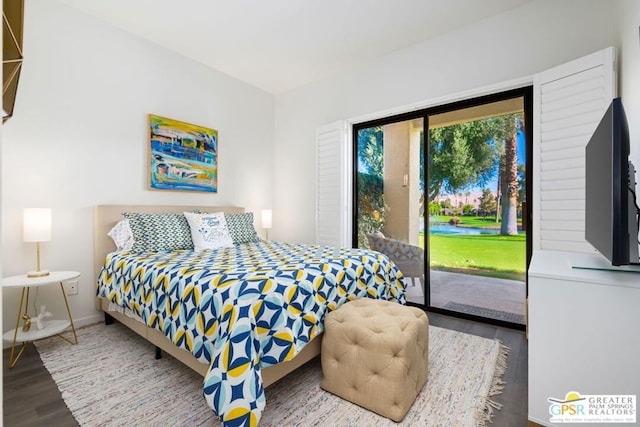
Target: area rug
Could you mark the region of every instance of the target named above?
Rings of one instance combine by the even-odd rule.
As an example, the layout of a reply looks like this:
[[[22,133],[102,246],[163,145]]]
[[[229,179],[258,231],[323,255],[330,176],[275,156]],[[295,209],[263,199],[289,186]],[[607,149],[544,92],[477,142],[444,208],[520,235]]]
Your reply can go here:
[[[168,355],[159,360],[154,360],[154,346],[118,323],[108,326],[100,324],[78,329],[78,345],[71,346],[55,336],[35,343],[45,366],[56,383],[68,408],[81,426],[145,426],[166,425],[179,426],[220,425],[202,397],[202,377]],[[429,376],[428,381],[404,420],[398,424],[320,389],[322,374],[319,358],[313,360],[266,390],[267,406],[259,425],[264,427],[289,426],[483,426],[490,420],[493,411],[501,406],[490,399],[504,388],[501,378],[506,366],[508,349],[498,341],[431,326],[429,344]]]

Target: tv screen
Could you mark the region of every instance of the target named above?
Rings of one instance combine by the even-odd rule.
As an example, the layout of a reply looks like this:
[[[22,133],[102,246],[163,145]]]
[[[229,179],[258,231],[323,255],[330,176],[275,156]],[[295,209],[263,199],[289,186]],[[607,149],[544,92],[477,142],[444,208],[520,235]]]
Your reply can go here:
[[[635,202],[635,187],[634,170],[629,160],[630,146],[628,125],[625,112],[620,98],[615,98],[608,108],[588,143],[586,149],[586,177],[585,234],[586,240],[590,243],[615,266],[639,263],[638,249],[637,208]]]

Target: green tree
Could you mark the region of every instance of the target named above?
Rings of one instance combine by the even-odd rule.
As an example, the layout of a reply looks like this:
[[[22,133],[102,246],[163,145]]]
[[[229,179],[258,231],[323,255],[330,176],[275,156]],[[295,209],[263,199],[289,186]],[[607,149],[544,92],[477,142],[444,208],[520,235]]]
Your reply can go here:
[[[429,174],[428,197],[431,202],[443,192],[453,194],[472,185],[484,185],[493,177],[498,158],[498,150],[493,141],[494,125],[490,120],[486,119],[457,124],[449,126],[433,128],[429,129]]]
[[[440,215],[442,208],[440,204],[434,202],[430,202],[432,203],[429,203],[429,215],[431,216],[435,216]]]
[[[489,188],[485,187],[482,192],[482,195],[479,201],[479,208],[481,212],[482,217],[485,218],[489,214],[493,212],[496,208],[496,200],[494,195]]]
[[[369,248],[366,233],[383,230],[386,207],[384,199],[384,151],[383,130],[381,126],[358,130],[357,152],[358,158],[357,189],[358,205],[358,247]]]
[[[382,125],[364,129],[358,131],[358,153],[359,169],[364,168],[363,172],[383,178],[384,174],[384,153],[383,130]]]
[[[451,200],[448,198],[444,199],[443,199],[439,202],[442,208],[446,208],[451,209],[452,207]]]
[[[503,161],[505,150],[504,143],[514,135],[514,122],[522,117],[522,113],[514,113],[480,120],[465,122],[453,125],[429,129],[429,176],[428,195],[430,202],[442,193],[454,194],[471,186],[484,186],[494,177],[496,169]]]
[[[369,248],[368,240],[366,234],[376,231],[381,231],[384,227],[386,208],[383,191],[383,182],[382,178],[371,174],[358,173],[358,247],[365,248]]]

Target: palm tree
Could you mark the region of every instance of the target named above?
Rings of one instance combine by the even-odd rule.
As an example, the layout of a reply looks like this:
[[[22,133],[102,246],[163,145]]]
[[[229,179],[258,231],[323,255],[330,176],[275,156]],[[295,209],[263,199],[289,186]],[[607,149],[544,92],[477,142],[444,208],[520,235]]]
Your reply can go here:
[[[501,173],[501,204],[502,210],[501,235],[518,235],[517,224],[517,210],[519,183],[518,182],[517,157],[517,134],[521,121],[516,119],[513,133],[510,138],[505,138],[505,144],[504,161]]]

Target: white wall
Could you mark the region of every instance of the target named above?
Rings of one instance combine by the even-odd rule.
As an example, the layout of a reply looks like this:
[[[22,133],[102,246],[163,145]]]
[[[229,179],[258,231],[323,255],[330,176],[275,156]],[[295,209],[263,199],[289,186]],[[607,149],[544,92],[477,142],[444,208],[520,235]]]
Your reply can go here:
[[[53,207],[53,241],[42,244],[42,268],[81,271],[79,294],[69,298],[74,317],[81,323],[95,320],[93,270],[93,207],[98,204],[136,203],[141,204],[159,204],[238,205],[255,212],[272,205],[273,183],[274,96],[126,33],[56,1],[48,0],[26,1],[24,47],[25,57],[14,114],[4,127],[2,145],[2,271],[5,276],[20,274],[35,267],[35,246],[21,242],[22,208],[27,207]],[[219,190],[217,194],[146,190],[148,113],[160,115],[217,129],[219,133]],[[13,328],[19,294],[5,290],[3,310],[4,330]],[[46,292],[40,291],[40,301],[63,314],[60,293],[50,295],[56,289],[51,287]]]
[[[631,146],[631,156],[636,169],[640,169],[640,37],[639,33],[640,21],[640,3],[636,0],[623,0],[616,2],[618,23],[617,27],[620,50],[619,54],[620,62],[619,73],[620,77],[619,84],[619,91],[629,123]],[[640,172],[636,172],[636,181],[640,180]]]
[[[315,200],[314,155],[314,136],[316,127],[340,119],[348,119],[412,104],[423,103],[479,88],[529,76],[546,69],[615,44],[612,4],[596,0],[538,0],[500,15],[378,59],[348,72],[276,97],[275,180],[274,234],[281,240],[305,242],[314,242]]]

